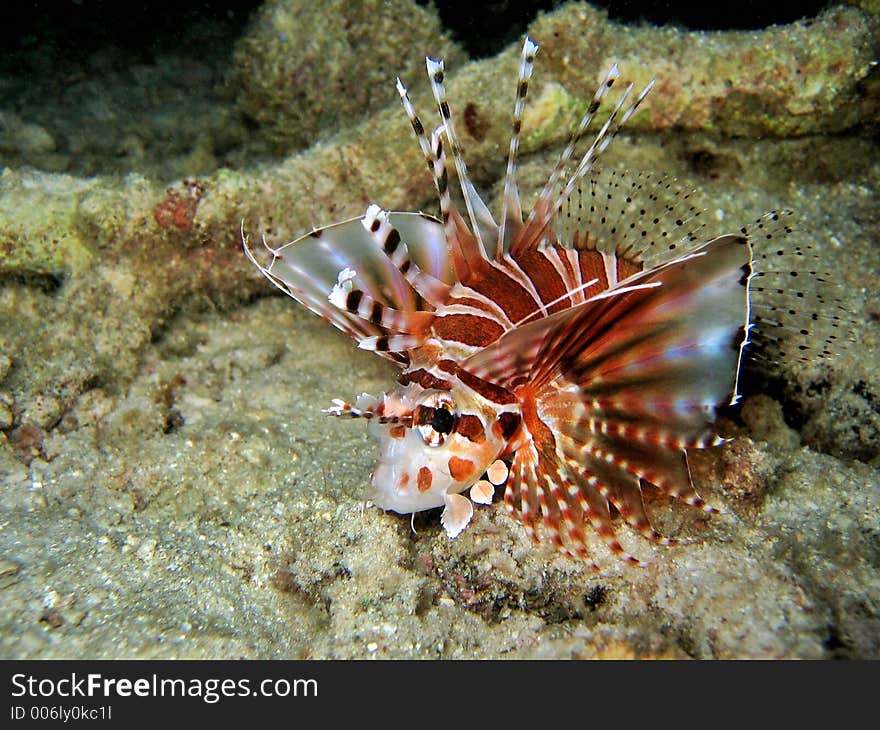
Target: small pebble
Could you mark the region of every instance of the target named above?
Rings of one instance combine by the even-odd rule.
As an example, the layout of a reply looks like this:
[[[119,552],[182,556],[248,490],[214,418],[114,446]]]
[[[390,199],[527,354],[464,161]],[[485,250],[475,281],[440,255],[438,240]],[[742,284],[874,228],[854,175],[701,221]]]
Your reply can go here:
[[[13,401],[12,396],[4,392],[0,392],[0,430],[10,429],[14,421],[14,414],[12,408]]]
[[[0,589],[6,588],[16,583],[18,579],[19,567],[16,563],[6,559],[0,558]]]
[[[45,394],[37,394],[25,407],[22,417],[22,422],[29,423],[44,429],[51,429],[59,420],[64,412],[64,407],[61,401],[53,396]]]
[[[12,361],[7,355],[0,353],[0,383],[4,380],[9,373],[12,367]]]

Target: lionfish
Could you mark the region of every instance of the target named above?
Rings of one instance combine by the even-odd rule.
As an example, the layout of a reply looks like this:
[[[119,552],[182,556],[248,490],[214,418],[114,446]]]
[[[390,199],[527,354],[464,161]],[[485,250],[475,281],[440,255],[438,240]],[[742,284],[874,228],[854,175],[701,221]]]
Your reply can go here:
[[[613,552],[634,565],[642,562],[624,550],[616,535],[615,512],[652,543],[676,545],[653,528],[641,496],[646,485],[705,513],[717,512],[694,490],[686,452],[723,443],[712,428],[718,406],[737,402],[739,369],[754,326],[759,323],[791,328],[769,305],[762,320],[751,301],[760,276],[782,271],[758,271],[755,243],[790,233],[787,213],[770,212],[748,229],[704,241],[698,238],[700,209],[667,177],[596,171],[595,163],[651,90],[653,81],[633,97],[632,83],[618,96],[600,129],[588,137],[589,126],[621,73],[616,64],[608,71],[528,214],[523,213],[516,181],[517,155],[525,102],[538,46],[527,37],[522,48],[500,217],[497,222],[469,179],[445,89],[443,60],[425,59],[440,122],[429,137],[400,78],[397,90],[439,194],[439,218],[419,212],[390,212],[372,203],[362,216],[316,229],[294,241],[268,251],[262,265],[242,235],[247,256],[274,285],[373,352],[400,366],[397,386],[377,397],[363,394],[351,403],[336,399],[327,414],[365,419],[382,446],[369,497],[378,508],[407,514],[443,506],[441,522],[450,537],[456,537],[473,517],[473,502],[490,503],[495,485],[504,486],[504,503],[536,542],[547,536],[561,553],[590,561],[586,532],[594,529]],[[447,149],[457,174],[465,211],[452,202],[447,169]]]

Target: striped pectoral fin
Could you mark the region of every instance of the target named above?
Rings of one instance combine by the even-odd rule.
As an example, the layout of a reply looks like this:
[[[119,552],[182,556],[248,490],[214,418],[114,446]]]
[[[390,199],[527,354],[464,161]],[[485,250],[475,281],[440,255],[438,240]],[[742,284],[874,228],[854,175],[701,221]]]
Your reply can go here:
[[[555,547],[561,552],[571,555],[565,546],[560,529],[560,513],[558,505],[552,498],[550,481],[541,461],[541,455],[532,443],[517,451],[512,467],[517,476],[517,484],[520,495],[519,516],[533,541],[538,544],[541,540],[538,525],[542,523]]]
[[[578,333],[593,319],[601,318],[603,309],[599,301],[611,293],[605,292],[580,304],[544,317],[517,325],[506,332],[494,342],[473,355],[463,363],[462,370],[480,379],[510,389],[527,382],[535,389],[543,388],[557,374],[564,361],[576,356],[583,348],[589,345],[589,338],[577,337]],[[651,283],[635,287],[655,288],[660,285]]]
[[[612,288],[602,305],[581,321],[578,334],[572,337],[574,352],[560,357],[560,372],[594,398],[626,398],[642,392],[648,397],[686,406],[701,406],[706,416],[717,405],[735,400],[742,348],[746,344],[749,318],[748,293],[750,251],[743,238],[728,236],[715,240],[674,261],[630,278],[624,285],[645,284],[645,289],[634,288],[618,297]]]
[[[746,300],[748,248],[731,236],[708,243],[692,254],[647,273],[641,281],[661,283],[657,289],[634,290],[601,315],[612,318],[613,326],[604,325],[601,318],[583,329],[594,335],[570,357],[562,358],[558,386],[581,404],[569,407],[567,420],[557,408],[553,413],[555,426],[569,440],[572,458],[581,458],[609,489],[609,499],[641,525],[646,521],[634,494],[632,477],[651,483],[663,493],[710,513],[714,511],[696,492],[689,477],[685,449],[707,447],[722,442],[710,430],[716,406],[729,400],[735,392],[740,355],[747,327],[747,304]]]
[[[434,318],[433,312],[423,311],[402,311],[386,306],[360,289],[354,287],[352,283],[356,273],[348,268],[339,273],[336,284],[328,297],[329,301],[339,309],[369,322],[386,333],[406,333],[413,334],[423,332],[429,327]]]
[[[374,204],[369,206],[363,219],[364,228],[369,232],[377,249],[385,256],[419,297],[435,307],[443,303],[448,296],[451,286],[444,279],[451,280],[450,262],[444,239],[440,234],[439,223],[427,217],[401,213],[388,213]],[[409,240],[414,243],[412,251],[418,258],[411,254]]]
[[[329,283],[330,271],[325,265],[327,258],[313,242],[300,241],[302,248],[293,255],[290,243],[275,250],[263,241],[263,248],[250,248],[246,236],[242,237],[244,249],[249,259],[273,285],[355,340],[373,335],[380,330],[367,321],[354,317],[329,303],[328,296],[333,286]],[[339,272],[338,268],[332,275],[335,282]]]
[[[371,230],[376,208],[371,207],[367,215],[314,231],[292,242],[276,248],[266,245],[264,250],[249,247],[246,238],[243,242],[248,257],[274,285],[357,340],[385,335],[385,328],[347,307],[340,307],[330,301],[331,294],[338,288],[341,272],[352,272],[347,277],[352,289],[356,289],[383,307],[404,312],[415,312],[424,308],[423,300],[393,259],[376,240],[375,231]],[[439,223],[416,214],[394,214],[394,221],[411,236],[423,234],[432,242],[416,249],[420,261],[439,273],[449,275],[449,259],[434,252],[437,240],[442,240]],[[385,221],[386,233],[396,230]]]
[[[399,334],[397,335],[377,335],[361,338],[358,342],[358,348],[363,350],[372,351],[380,354],[387,353],[405,353],[422,344],[424,340],[422,336]]]
[[[525,383],[539,391],[558,379],[589,394],[589,398],[624,401],[636,399],[642,387],[647,399],[661,410],[664,403],[673,414],[680,404],[682,412],[702,414],[703,420],[715,405],[735,399],[741,350],[746,338],[748,314],[747,294],[750,252],[743,238],[728,236],[714,240],[683,257],[637,275],[579,305],[514,328],[464,362],[461,368],[476,377],[509,389]]]
[[[542,522],[545,533],[559,552],[570,557],[587,558],[587,552],[584,530],[584,514],[570,488],[570,472],[565,465],[557,445],[557,436],[542,419],[539,413],[539,403],[529,394],[523,393],[521,400],[523,423],[529,438],[516,452],[512,467],[512,473],[517,475],[517,489],[520,496],[520,517],[534,541],[540,540],[540,533],[536,527],[537,519]]]
[[[665,495],[682,501],[709,514],[717,511],[703,500],[693,486],[687,464],[685,448],[681,440],[672,436],[674,426],[670,427],[668,440],[658,440],[652,435],[647,437],[642,435],[647,431],[635,418],[630,429],[610,436],[602,421],[590,419],[588,424],[582,421],[554,424],[559,428],[567,459],[583,465],[596,479],[601,492],[618,510],[625,519],[644,536],[655,542],[667,542],[653,530],[644,508],[641,489],[643,483],[649,483]]]
[[[565,312],[515,327],[505,333],[493,343],[485,347],[467,359],[462,365],[462,370],[475,377],[503,388],[509,388],[517,384],[528,381],[537,362],[542,355],[544,346],[566,312]]]
[[[512,330],[464,363],[463,370],[535,398],[542,419],[525,417],[534,441],[533,454],[517,452],[514,468],[517,479],[509,488],[514,505],[517,491],[527,529],[540,512],[556,543],[561,535],[567,552],[579,552],[578,514],[595,528],[613,552],[633,564],[641,562],[624,551],[617,539],[608,508],[609,501],[637,531],[655,543],[672,544],[652,528],[641,499],[641,483],[652,483],[663,493],[710,513],[714,510],[695,492],[687,466],[685,450],[717,443],[709,428],[716,405],[728,399],[735,386],[741,346],[746,334],[749,249],[733,236],[711,242],[676,260],[634,277],[578,306]],[[559,457],[550,456],[546,444],[553,438],[558,443]],[[555,493],[552,484],[566,484],[566,473],[573,489]],[[553,466],[554,458],[566,468]]]
[[[525,486],[534,502],[536,502],[543,526],[549,536],[551,542],[558,551],[570,557],[574,557],[574,553],[568,548],[563,530],[564,512],[568,511],[567,505],[564,501],[560,503],[558,491],[562,475],[555,461],[549,463],[540,457],[525,471]]]
[[[537,500],[537,491],[533,485],[533,476],[538,458],[531,443],[527,444],[516,452],[511,468],[511,472],[505,488],[504,502],[509,514],[518,518],[523,524],[532,541],[537,544],[541,541],[538,535],[536,521],[539,511]]]
[[[572,485],[569,492],[573,506],[580,512],[584,521],[590,524],[612,553],[629,564],[644,567],[646,563],[625,550],[618,539],[616,528],[608,502],[614,504],[615,491],[611,489],[589,468],[574,460],[567,459],[567,465],[572,476]]]
[[[544,443],[537,445],[533,442],[517,451],[505,492],[505,503],[511,513],[522,521],[533,541],[539,543],[545,536],[562,555],[592,562],[593,569],[598,571],[598,567],[591,561],[586,535],[587,525],[605,541],[611,551],[631,564],[642,565],[642,561],[625,551],[618,540],[606,497],[600,490],[596,478],[575,461],[562,459],[539,429],[538,440]]]
[[[586,422],[577,418],[577,408],[566,421],[553,415],[552,393],[540,400],[541,422],[530,418],[533,441],[517,452],[512,471],[519,476],[512,484],[509,479],[505,499],[508,508],[520,517],[535,541],[541,538],[536,522],[541,519],[550,539],[561,553],[582,558],[588,558],[586,526],[597,533],[615,555],[632,565],[645,565],[643,561],[629,553],[620,543],[610,507],[614,507],[632,528],[653,543],[669,546],[678,544],[679,540],[663,537],[652,526],[642,499],[642,483],[649,480],[668,495],[677,497],[706,511],[712,511],[693,489],[682,450],[674,445],[659,444],[649,440],[642,444],[606,438],[590,430]]]

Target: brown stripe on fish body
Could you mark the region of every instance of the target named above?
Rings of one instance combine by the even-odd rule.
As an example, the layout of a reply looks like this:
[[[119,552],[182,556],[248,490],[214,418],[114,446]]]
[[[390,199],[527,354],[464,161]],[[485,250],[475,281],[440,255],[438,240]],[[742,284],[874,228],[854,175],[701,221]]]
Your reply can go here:
[[[459,371],[457,376],[461,383],[472,389],[480,395],[494,403],[504,405],[513,404],[517,402],[516,396],[507,389],[484,380],[465,371]]]
[[[464,296],[462,297],[455,296],[449,299],[449,305],[453,304],[458,305],[467,306],[484,311],[488,311],[486,303],[482,300],[471,297]]]
[[[433,324],[434,333],[439,338],[471,346],[484,347],[495,341],[504,333],[504,329],[495,321],[486,317],[469,314],[449,314],[436,317]]]
[[[507,329],[511,324],[504,314],[500,307],[489,301],[471,296],[463,296],[453,295],[448,298],[446,305],[450,307],[457,306],[472,308],[484,313],[488,317]]]
[[[620,254],[615,255],[618,282],[622,281],[637,273],[641,272],[643,268],[643,262],[631,260]]]
[[[538,304],[527,290],[506,272],[489,264],[481,258],[472,262],[471,276],[463,283],[494,302],[505,314],[511,322],[517,322],[529,316],[538,308]]]
[[[563,276],[556,267],[540,249],[529,249],[516,255],[514,259],[519,266],[529,278],[544,304],[556,302],[548,311],[551,313],[565,309],[572,303],[563,296],[568,292]]]
[[[596,283],[584,290],[584,297],[588,298],[609,289],[609,283],[604,258],[600,252],[594,249],[589,250],[581,250],[578,257],[582,280],[585,283],[593,280],[598,279]]]
[[[453,360],[446,359],[442,359],[437,362],[437,368],[442,371],[455,375],[460,371],[459,365]]]
[[[563,306],[570,306],[583,301],[583,292],[578,288],[581,284],[580,275],[580,268],[578,264],[578,252],[563,246],[555,245],[553,247],[542,249],[543,254],[561,277],[566,290],[569,295],[567,300],[568,304]],[[552,312],[559,311],[555,306],[550,308]],[[571,293],[577,288],[576,294]]]
[[[404,386],[414,382],[427,389],[452,390],[452,382],[439,378],[423,368],[402,373],[398,378],[398,382]]]
[[[483,443],[486,439],[485,429],[479,417],[471,414],[461,414],[455,426],[454,432],[474,443]]]

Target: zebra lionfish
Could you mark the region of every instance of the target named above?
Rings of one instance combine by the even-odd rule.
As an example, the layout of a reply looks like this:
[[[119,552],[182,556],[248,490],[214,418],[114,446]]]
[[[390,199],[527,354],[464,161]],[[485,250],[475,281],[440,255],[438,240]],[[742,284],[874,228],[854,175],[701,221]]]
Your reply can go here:
[[[443,60],[425,59],[440,122],[429,136],[399,78],[396,86],[439,195],[440,218],[421,213],[389,212],[372,203],[363,216],[330,225],[268,251],[262,265],[244,240],[247,256],[273,284],[356,340],[360,349],[373,351],[401,367],[396,388],[377,397],[363,394],[352,404],[336,399],[327,414],[365,419],[382,446],[369,497],[377,507],[405,514],[444,506],[441,521],[450,537],[456,537],[472,519],[472,502],[490,503],[495,485],[504,485],[504,503],[536,542],[547,536],[563,554],[589,560],[586,531],[594,529],[616,555],[638,565],[617,539],[612,510],[651,542],[674,545],[652,528],[641,495],[645,484],[706,513],[717,512],[696,493],[689,472],[686,452],[722,443],[712,430],[717,406],[736,402],[743,349],[758,318],[750,299],[757,288],[755,238],[745,229],[707,241],[698,238],[700,210],[665,177],[596,172],[594,164],[649,93],[653,81],[633,97],[632,84],[618,97],[598,132],[588,137],[588,128],[621,73],[616,64],[608,71],[531,209],[524,215],[516,182],[518,142],[537,45],[527,37],[522,49],[500,218],[497,222],[469,179],[446,94]],[[762,240],[790,233],[786,213],[769,213],[755,223]],[[453,203],[447,172],[448,152],[458,177],[465,210]]]

